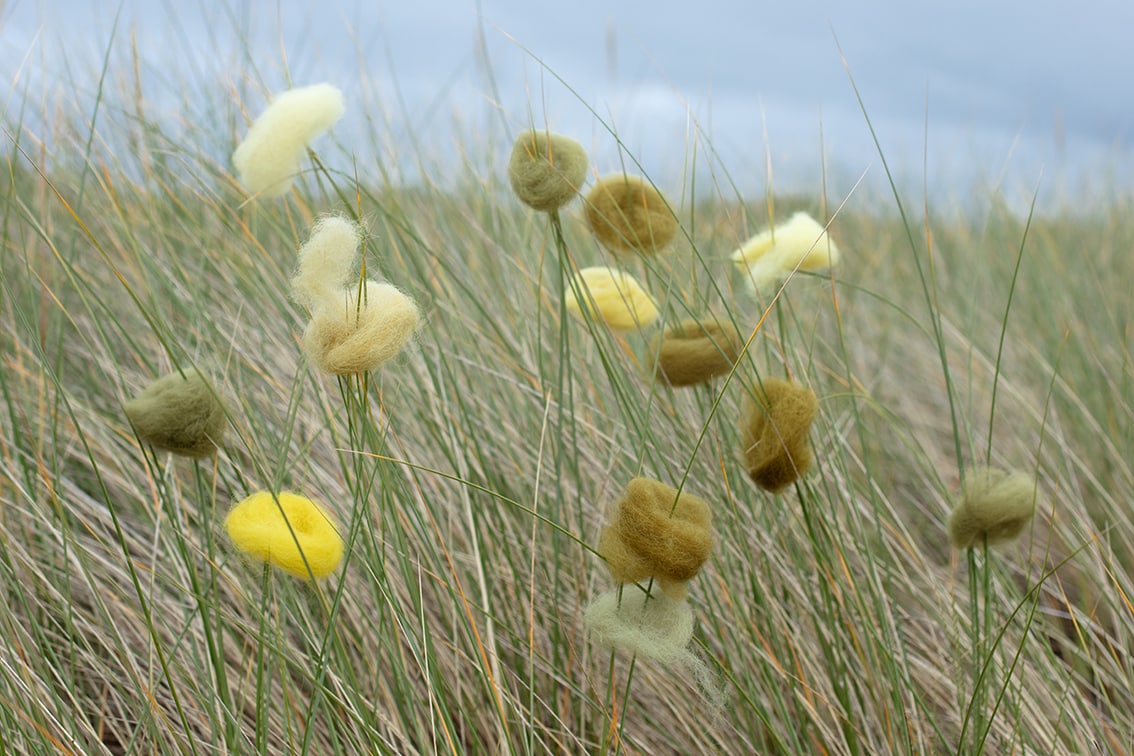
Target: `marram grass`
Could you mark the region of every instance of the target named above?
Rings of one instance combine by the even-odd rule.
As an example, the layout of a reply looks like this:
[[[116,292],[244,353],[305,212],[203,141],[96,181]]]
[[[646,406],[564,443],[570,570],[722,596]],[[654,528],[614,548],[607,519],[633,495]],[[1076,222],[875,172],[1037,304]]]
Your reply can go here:
[[[45,134],[9,107],[9,168],[0,175],[0,746],[8,753],[621,753],[625,754],[1126,753],[1134,742],[1134,636],[1129,597],[1134,595],[1134,431],[1125,282],[1134,276],[1134,198],[1116,186],[1105,200],[1021,217],[1004,194],[971,192],[972,211],[925,197],[816,184],[800,197],[775,196],[775,207],[830,220],[829,233],[848,253],[824,286],[789,289],[763,318],[728,259],[774,199],[728,184],[673,180],[682,240],[668,255],[619,258],[650,293],[665,327],[713,311],[758,334],[733,375],[687,391],[670,391],[656,374],[652,332],[613,334],[561,320],[571,272],[602,257],[583,218],[563,212],[564,257],[547,257],[547,229],[515,197],[504,169],[512,137],[494,118],[456,138],[467,160],[454,167],[428,145],[400,155],[424,170],[408,188],[388,161],[353,163],[349,151],[413,129],[419,118],[354,93],[337,140],[320,140],[319,171],[279,202],[250,202],[223,159],[242,130],[228,93],[203,82],[182,104],[194,130],[171,129],[114,48],[97,121],[59,118]],[[301,337],[314,310],[287,291],[309,226],[328,213],[366,219],[383,279],[412,292],[423,314],[409,348],[378,372],[326,381],[305,368]],[[608,520],[602,506],[635,476],[662,479],[713,504],[714,548],[680,603],[644,582],[615,586],[595,547]],[[241,553],[223,532],[228,507],[257,490],[319,492],[350,555],[325,580],[298,580]],[[228,423],[221,452],[193,461],[141,452],[121,401],[158,375],[195,364],[220,365]],[[813,468],[775,498],[748,480],[739,422],[754,377],[787,376],[824,399],[810,426]],[[1021,464],[1034,484],[1035,516],[1002,554],[952,550],[945,535],[957,488],[972,479],[973,460],[1003,469]],[[691,690],[681,648],[704,662],[724,690],[723,708]],[[358,316],[361,260],[334,283],[344,315]],[[662,662],[627,650],[638,632],[664,628]],[[92,92],[96,82],[77,72],[65,92]],[[741,167],[710,165],[721,183]],[[644,625],[649,610],[677,620]],[[695,143],[697,165],[716,159]],[[1068,256],[1089,239],[1092,255]]]

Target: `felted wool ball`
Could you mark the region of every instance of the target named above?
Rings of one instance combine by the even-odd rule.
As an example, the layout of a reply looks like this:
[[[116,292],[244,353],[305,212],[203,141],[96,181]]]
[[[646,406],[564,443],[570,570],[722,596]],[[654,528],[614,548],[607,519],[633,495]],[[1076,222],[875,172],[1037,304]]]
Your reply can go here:
[[[586,177],[588,158],[583,146],[568,137],[536,130],[522,132],[514,143],[509,163],[509,178],[513,190],[519,199],[534,209],[544,212],[553,212],[569,202],[577,195]]]
[[[629,253],[654,254],[666,248],[676,236],[679,224],[663,195],[651,184],[639,177],[618,174],[601,178],[587,194],[585,201],[585,219],[600,244],[613,253]]]

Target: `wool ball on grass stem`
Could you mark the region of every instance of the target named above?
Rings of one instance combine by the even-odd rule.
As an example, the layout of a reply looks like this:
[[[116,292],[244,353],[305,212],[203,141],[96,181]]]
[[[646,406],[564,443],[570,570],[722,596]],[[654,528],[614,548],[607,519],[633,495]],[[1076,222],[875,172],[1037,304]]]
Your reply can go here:
[[[713,545],[712,514],[709,505],[702,499],[657,481],[646,478],[634,478],[615,505],[611,522],[602,531],[597,551],[606,560],[614,580],[623,583],[632,583],[656,577],[662,590],[676,598],[683,598],[686,592],[686,583],[695,577],[711,554]]]
[[[508,172],[512,188],[519,199],[532,208],[544,212],[554,212],[574,198],[585,180],[588,160],[585,150],[579,143],[567,137],[531,129],[520,134],[514,144],[510,158]]]
[[[818,408],[818,400],[812,390],[791,382],[777,379],[767,379],[753,390],[756,396],[747,400],[741,432],[746,470],[753,481],[762,488],[776,494],[807,472],[814,460],[808,437],[813,420]]]
[[[331,574],[341,563],[344,549],[343,540],[326,510],[309,498],[289,492],[274,493],[259,491],[240,502],[229,513],[224,522],[228,536],[239,550],[256,559],[272,565],[293,576],[303,579],[310,577],[323,578]]]
[[[413,299],[392,285],[366,280],[363,290],[364,298],[360,303],[357,293],[350,289],[341,292],[338,302],[324,303],[315,310],[303,337],[303,350],[318,369],[333,375],[348,375],[376,370],[401,351],[413,336],[420,318],[419,311]]]
[[[638,330],[654,323],[659,316],[658,305],[634,277],[622,271],[609,267],[597,266],[580,269],[574,277],[565,295],[565,308],[576,317],[584,321],[587,316],[601,320],[613,329],[627,331]]]
[[[183,374],[173,373],[159,378],[151,383],[138,395],[123,405],[124,411],[140,440],[160,449],[193,458],[208,457],[215,453],[222,442],[226,426],[226,415],[224,405],[205,376],[195,369],[188,369]]]
[[[668,328],[652,342],[651,351],[657,355],[656,373],[659,379],[675,387],[691,386],[707,382],[717,377],[728,374],[739,357],[744,345],[744,339],[737,328],[730,323],[710,318],[701,320],[689,319]]]
[[[602,178],[594,185],[585,198],[585,219],[600,244],[608,250],[617,254],[629,253],[654,254],[666,248],[676,236],[679,226],[664,196],[651,184],[640,177],[617,174]]]
[[[774,286],[792,274],[794,270],[813,272],[833,267],[840,260],[840,251],[827,232],[826,228],[805,212],[796,212],[786,222],[761,231],[746,242],[731,256],[734,262],[755,290],[759,291]]]
[[[275,96],[266,109],[253,123],[244,139],[233,153],[233,160],[240,182],[250,193],[265,197],[280,196],[289,190],[310,142],[335,124],[343,115],[345,108],[342,92],[331,84],[318,84],[311,86],[292,89]]]
[[[956,549],[970,549],[985,543],[992,545],[1013,540],[1021,534],[1033,517],[1035,485],[1031,478],[1021,473],[989,468],[976,468],[968,473],[965,479],[960,500],[951,514],[948,525],[950,541]]]
[[[319,219],[313,227],[309,238],[300,248],[298,255],[298,268],[291,282],[293,297],[300,303],[311,307],[335,297],[357,280],[354,269],[359,257],[359,248],[362,238],[362,232],[358,224],[347,218],[335,215],[329,215]]]

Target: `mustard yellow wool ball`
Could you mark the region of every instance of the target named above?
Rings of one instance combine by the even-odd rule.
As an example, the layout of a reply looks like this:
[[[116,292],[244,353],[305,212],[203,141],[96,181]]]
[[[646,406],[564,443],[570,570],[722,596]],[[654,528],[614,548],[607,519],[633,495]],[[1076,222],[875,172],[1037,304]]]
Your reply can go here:
[[[520,200],[534,209],[545,212],[555,211],[572,200],[576,196],[586,177],[588,158],[584,148],[577,142],[567,137],[531,129],[520,134],[514,144],[510,158],[508,171],[512,189]]]
[[[274,495],[267,491],[258,491],[237,504],[225,518],[225,529],[233,543],[239,550],[254,558],[270,564],[293,576],[301,578],[325,578],[340,565],[343,554],[343,541],[329,515],[323,508],[308,498],[294,493],[284,492]]]
[[[651,346],[651,353],[657,354],[657,378],[675,387],[697,385],[730,373],[744,346],[744,339],[737,328],[729,322],[710,318],[700,320],[689,319],[667,328],[663,333],[655,338]]]
[[[755,398],[748,398],[741,430],[745,465],[751,479],[763,489],[776,493],[793,483],[811,467],[813,456],[809,441],[809,432],[818,408],[818,400],[810,389],[788,381],[768,379],[754,389]]]
[[[600,244],[611,252],[653,254],[665,249],[676,236],[679,226],[664,196],[652,185],[641,177],[618,174],[601,178],[588,193],[585,200],[585,219]]]

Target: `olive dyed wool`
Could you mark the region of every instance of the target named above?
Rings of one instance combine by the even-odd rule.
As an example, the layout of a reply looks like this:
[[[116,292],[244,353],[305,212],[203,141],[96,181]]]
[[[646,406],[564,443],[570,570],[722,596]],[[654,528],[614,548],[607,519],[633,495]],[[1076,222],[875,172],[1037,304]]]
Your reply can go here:
[[[241,182],[249,192],[265,197],[280,196],[288,191],[304,157],[309,142],[335,124],[345,112],[343,92],[328,83],[288,90],[276,96],[265,110],[253,123],[244,139],[233,154],[233,162]]]
[[[225,408],[206,378],[196,369],[188,369],[183,377],[180,373],[169,374],[154,381],[137,396],[124,404],[124,411],[139,439],[155,447],[188,457],[201,458],[214,454],[222,442],[226,426]]]
[[[657,355],[657,376],[671,386],[679,387],[700,384],[727,373],[731,370],[744,346],[744,340],[737,328],[730,323],[710,318],[702,320],[690,319],[668,328],[654,340],[650,350]]]
[[[585,215],[586,221],[600,244],[611,252],[653,254],[667,247],[677,234],[678,223],[663,195],[649,183],[640,177],[618,174],[601,178],[588,193],[585,200]]]
[[[536,130],[522,132],[514,144],[509,163],[509,179],[514,192],[521,201],[539,211],[552,212],[571,201],[577,194],[585,179],[588,165],[588,158],[583,146],[568,137]]]
[[[754,482],[770,492],[777,493],[794,482],[810,468],[813,459],[808,436],[818,405],[817,396],[809,389],[784,380],[768,379],[754,389],[756,401],[748,399],[741,431],[746,470]]]
[[[337,302],[326,302],[315,309],[303,338],[303,351],[320,370],[335,375],[349,375],[378,369],[401,350],[411,338],[419,321],[419,313],[415,301],[392,285],[366,280],[364,289],[365,298],[360,306],[354,290],[340,292]]]
[[[1024,474],[991,468],[976,468],[966,475],[961,498],[951,514],[948,525],[950,540],[956,549],[969,549],[984,543],[993,544],[1009,541],[1019,536],[1033,516],[1035,482]]]
[[[621,583],[637,582],[651,577],[657,579],[662,589],[677,599],[685,596],[685,583],[694,578],[711,553],[713,545],[710,507],[703,499],[687,493],[678,494],[677,490],[661,482],[645,478],[634,478],[614,507],[612,519],[602,532],[597,551],[606,561],[614,579]]]

